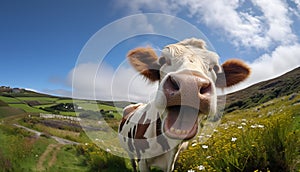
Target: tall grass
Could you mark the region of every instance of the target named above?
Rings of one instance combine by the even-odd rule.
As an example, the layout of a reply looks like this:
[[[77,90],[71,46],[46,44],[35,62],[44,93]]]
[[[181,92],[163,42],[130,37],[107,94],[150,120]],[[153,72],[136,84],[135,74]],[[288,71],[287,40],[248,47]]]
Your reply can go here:
[[[294,171],[300,168],[300,130],[293,130],[293,115],[281,115],[271,118],[251,120],[236,120],[239,122],[232,122],[228,121],[220,126],[211,138],[204,144],[199,144],[195,143],[186,151],[182,153],[176,166],[177,171],[257,171]]]
[[[132,170],[129,170],[126,164],[125,159],[121,158],[101,149],[94,144],[90,143],[90,144],[81,145],[77,145],[77,153],[79,156],[83,156],[86,158],[82,160],[82,165],[88,166],[90,171],[96,172],[100,171],[115,172],[128,172]]]

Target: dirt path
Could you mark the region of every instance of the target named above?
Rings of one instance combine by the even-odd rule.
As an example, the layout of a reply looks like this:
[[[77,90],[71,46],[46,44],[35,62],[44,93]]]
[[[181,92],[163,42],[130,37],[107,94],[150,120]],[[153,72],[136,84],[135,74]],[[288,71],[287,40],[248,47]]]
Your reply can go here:
[[[57,158],[56,156],[62,145],[60,144],[51,144],[49,145],[48,146],[45,151],[40,157],[37,164],[37,171],[45,171],[47,168],[44,167],[51,167],[56,162]],[[47,159],[47,158],[50,154],[51,156],[50,160],[47,165],[44,165],[44,164]],[[52,152],[52,156],[51,154]]]
[[[78,144],[80,143],[76,142],[58,137],[56,136],[50,136],[50,137],[58,142],[57,144],[49,144],[48,146],[42,155],[40,156],[36,167],[37,171],[44,171],[54,165],[57,159],[57,154],[63,145],[70,144]],[[38,137],[42,135],[43,133],[26,127],[21,125],[16,124],[12,124],[15,126],[26,130],[33,133]],[[49,162],[45,163],[46,160],[49,160]],[[47,157],[52,156],[49,158]]]
[[[62,146],[63,145],[58,145],[54,151],[53,151],[51,160],[49,161],[48,166],[50,167],[55,164],[55,163],[57,159],[57,154],[60,150]]]
[[[50,137],[58,142],[58,143],[63,144],[78,144],[80,143],[76,142],[62,138],[55,136],[50,136]],[[36,136],[39,136],[44,133],[31,129],[26,127],[18,124],[12,124],[17,127],[22,128],[28,131],[36,134]]]

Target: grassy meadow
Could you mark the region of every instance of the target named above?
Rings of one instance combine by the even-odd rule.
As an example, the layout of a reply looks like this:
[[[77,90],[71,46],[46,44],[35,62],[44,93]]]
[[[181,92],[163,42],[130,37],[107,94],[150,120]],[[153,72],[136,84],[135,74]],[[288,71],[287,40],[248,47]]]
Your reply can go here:
[[[176,165],[176,171],[229,171],[282,171],[300,171],[300,103],[299,105],[300,95],[289,101],[289,96],[278,98],[261,105],[249,109],[239,110],[226,114],[222,119],[222,123],[217,127],[212,135],[199,135],[198,138],[205,137],[211,137],[204,143],[200,143],[196,140],[190,143],[189,148],[181,154]]]
[[[67,171],[133,171],[128,159],[121,158],[110,153],[114,151],[120,151],[118,139],[107,132],[106,127],[110,127],[116,132],[121,117],[119,113],[123,108],[115,107],[111,103],[86,100],[76,100],[42,95],[35,93],[13,94],[0,94],[0,172],[13,171]],[[186,171],[190,172],[201,171],[241,171],[256,171],[294,171],[299,172],[300,168],[300,93],[271,99],[258,105],[252,105],[247,108],[237,108],[224,113],[219,126],[215,128],[212,135],[199,134],[195,139],[189,142],[189,148],[180,154],[175,166],[175,171],[179,172]],[[78,122],[67,119],[47,119],[39,117],[40,113],[49,114],[56,112],[62,116],[76,116],[83,113],[88,120],[94,121],[95,129],[87,133]],[[71,109],[52,109],[58,105],[66,105],[72,102],[82,108],[78,112]],[[79,145],[61,144],[50,137],[55,136],[77,142]],[[17,127],[12,124],[19,124],[43,133],[40,136]],[[102,145],[109,148],[109,152],[98,148]],[[94,116],[100,111],[109,116]],[[98,121],[106,122],[108,126],[98,125]],[[204,142],[200,142],[204,138],[208,139]],[[235,107],[238,103],[231,102]],[[151,171],[158,171],[156,168]]]

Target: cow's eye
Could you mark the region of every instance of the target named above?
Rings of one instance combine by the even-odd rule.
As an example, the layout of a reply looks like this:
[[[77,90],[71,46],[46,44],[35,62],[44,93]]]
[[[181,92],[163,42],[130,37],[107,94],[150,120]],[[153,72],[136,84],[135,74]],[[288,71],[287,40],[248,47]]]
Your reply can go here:
[[[167,57],[162,57],[159,59],[159,63],[161,66],[165,64],[170,65],[171,64],[169,59],[165,58]]]
[[[220,71],[220,67],[218,65],[214,65],[213,70],[216,72],[214,73],[219,73]]]

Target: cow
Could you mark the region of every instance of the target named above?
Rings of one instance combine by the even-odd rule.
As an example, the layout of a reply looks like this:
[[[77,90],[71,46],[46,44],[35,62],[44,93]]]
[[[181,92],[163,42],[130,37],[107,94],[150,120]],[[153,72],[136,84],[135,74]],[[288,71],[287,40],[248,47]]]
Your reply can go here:
[[[201,121],[211,119],[216,115],[217,101],[216,87],[221,88],[230,87],[245,80],[250,75],[250,68],[243,61],[236,59],[231,59],[226,61],[221,66],[219,63],[219,56],[214,52],[207,50],[205,41],[194,38],[190,38],[176,43],[165,46],[161,52],[161,56],[159,59],[152,47],[147,47],[137,48],[130,51],[127,56],[130,63],[137,71],[151,82],[158,82],[159,86],[154,99],[145,105],[141,103],[129,105],[123,109],[123,117],[119,126],[119,139],[121,144],[127,152],[131,160],[134,171],[137,171],[136,161],[140,172],[149,171],[152,166],[160,168],[164,171],[172,171],[179,152],[186,141],[195,137],[201,127]]]

